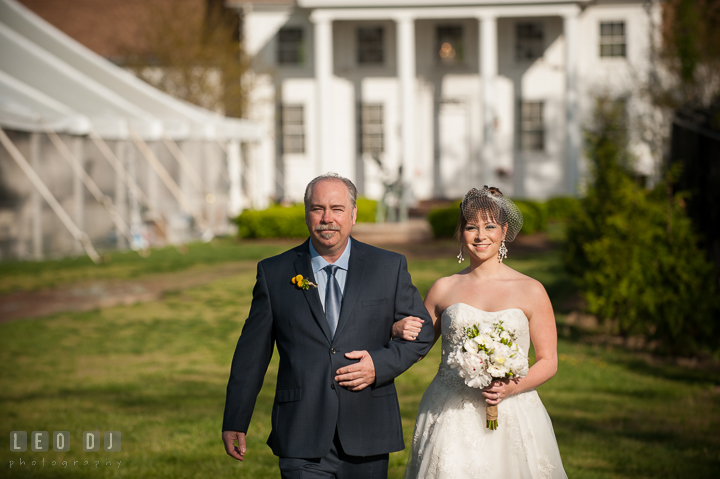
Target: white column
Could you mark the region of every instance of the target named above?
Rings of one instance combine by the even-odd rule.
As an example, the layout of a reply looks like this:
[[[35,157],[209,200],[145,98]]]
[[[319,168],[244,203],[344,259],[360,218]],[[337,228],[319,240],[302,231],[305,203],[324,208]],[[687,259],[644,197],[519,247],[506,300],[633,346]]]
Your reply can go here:
[[[483,183],[491,186],[496,183],[493,165],[495,160],[495,151],[494,125],[496,114],[496,102],[495,81],[498,70],[497,39],[497,20],[495,16],[487,15],[480,18],[480,57],[482,88],[483,114],[483,136],[482,155],[481,176]]]
[[[332,86],[333,56],[332,20],[326,16],[314,15],[310,18],[314,25],[314,57],[316,88],[316,120],[317,169],[316,174],[323,174],[332,170],[332,153],[331,149],[332,141]]]
[[[401,111],[401,151],[403,195],[401,199],[400,216],[400,221],[407,221],[407,210],[412,198],[412,178],[414,169],[415,121],[416,81],[415,42],[415,20],[412,16],[396,17],[397,31],[397,56]]]
[[[80,175],[73,174],[73,219],[78,228],[82,231],[86,231],[85,224],[85,194],[84,187]],[[84,138],[77,136],[72,138],[72,154],[81,165],[85,168],[84,163],[83,144]],[[75,242],[74,252],[81,255],[84,251],[82,243],[79,241]]]
[[[238,215],[242,212],[242,186],[241,182],[242,172],[242,165],[240,144],[238,140],[230,140],[227,144],[227,150],[228,174],[230,182],[229,201],[228,213],[230,217],[234,217]]]
[[[32,255],[33,259],[38,260],[42,259],[43,253],[42,216],[42,199],[38,190],[33,188],[30,195],[31,199],[32,237]],[[29,146],[30,160],[30,164],[33,170],[37,173],[41,172],[40,157],[40,133],[31,133]],[[27,259],[22,256],[21,259]]]
[[[579,180],[578,171],[578,164],[580,157],[580,149],[581,135],[579,121],[579,115],[577,81],[578,41],[578,12],[563,16],[564,22],[565,59],[566,93],[565,97],[566,119],[566,168],[567,192],[572,195],[576,195]]]

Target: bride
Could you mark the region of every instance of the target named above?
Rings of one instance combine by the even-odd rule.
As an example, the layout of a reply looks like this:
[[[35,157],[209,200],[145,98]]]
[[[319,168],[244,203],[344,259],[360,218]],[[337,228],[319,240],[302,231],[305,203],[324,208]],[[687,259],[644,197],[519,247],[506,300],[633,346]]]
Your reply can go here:
[[[425,303],[434,324],[436,341],[442,334],[442,360],[437,374],[423,396],[419,409],[405,478],[439,479],[484,478],[566,478],[550,419],[535,389],[554,375],[557,369],[556,330],[553,310],[546,292],[539,282],[501,263],[507,253],[505,243],[514,240],[522,225],[522,216],[517,207],[495,187],[472,188],[463,199],[456,235],[461,244],[459,260],[469,259],[469,266],[457,274],[437,280],[428,292]],[[495,323],[503,320],[503,326],[516,330],[518,346],[527,354],[532,339],[536,360],[525,377],[512,380],[495,380],[485,389],[470,388],[448,362],[448,355],[455,349],[462,347],[463,328],[480,323]],[[421,320],[411,317],[395,323],[393,337],[411,340],[420,332]],[[486,427],[486,404],[498,406],[498,429],[493,431]]]

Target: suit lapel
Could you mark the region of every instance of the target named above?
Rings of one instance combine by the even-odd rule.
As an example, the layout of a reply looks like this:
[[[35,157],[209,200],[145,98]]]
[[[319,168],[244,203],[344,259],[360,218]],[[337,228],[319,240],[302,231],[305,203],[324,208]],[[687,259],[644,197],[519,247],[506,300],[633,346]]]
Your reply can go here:
[[[363,248],[353,237],[351,245],[351,249],[347,276],[344,290],[342,306],[337,328],[334,337],[338,337],[347,322],[352,311],[362,285],[365,265]]]
[[[332,337],[324,312],[317,288],[312,286],[307,290],[303,290],[302,292],[316,321],[321,328],[325,336],[330,344]],[[313,274],[309,251],[308,240],[298,252],[298,257],[294,264],[295,270],[297,274],[301,274],[303,277],[315,279]]]

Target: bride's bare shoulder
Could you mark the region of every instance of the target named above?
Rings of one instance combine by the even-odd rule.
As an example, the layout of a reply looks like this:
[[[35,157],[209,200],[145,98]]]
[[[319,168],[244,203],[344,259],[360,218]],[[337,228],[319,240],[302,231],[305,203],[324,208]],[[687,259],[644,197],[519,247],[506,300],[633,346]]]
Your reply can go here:
[[[435,290],[437,292],[444,292],[451,289],[456,286],[459,280],[461,275],[457,274],[453,274],[453,275],[442,277],[436,280],[432,286],[430,290],[431,291]]]
[[[507,278],[511,281],[516,282],[517,287],[522,289],[526,293],[533,294],[547,295],[544,287],[541,282],[531,277],[517,271],[509,267],[509,272]]]
[[[455,274],[450,276],[442,277],[435,281],[429,290],[426,299],[436,303],[441,302],[442,298],[446,298],[451,291],[456,287],[459,275]]]

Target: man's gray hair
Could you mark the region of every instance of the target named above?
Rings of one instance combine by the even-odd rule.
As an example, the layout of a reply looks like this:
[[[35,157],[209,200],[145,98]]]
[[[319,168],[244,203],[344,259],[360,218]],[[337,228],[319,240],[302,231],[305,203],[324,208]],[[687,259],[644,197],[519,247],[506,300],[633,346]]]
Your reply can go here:
[[[330,180],[343,182],[348,189],[350,202],[353,208],[356,206],[357,196],[357,188],[350,180],[341,176],[336,173],[326,173],[315,178],[307,185],[304,196],[304,201],[305,211],[307,212],[310,206],[310,199],[314,186],[321,181]]]

